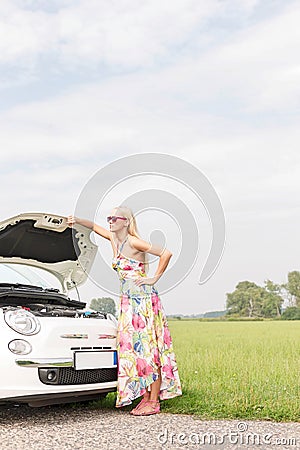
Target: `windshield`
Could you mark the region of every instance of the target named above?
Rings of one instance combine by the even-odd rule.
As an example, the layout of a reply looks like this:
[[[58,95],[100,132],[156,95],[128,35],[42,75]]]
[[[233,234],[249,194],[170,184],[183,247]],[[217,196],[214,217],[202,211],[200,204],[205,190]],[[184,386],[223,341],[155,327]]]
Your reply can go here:
[[[45,288],[55,288],[61,290],[61,285],[58,279],[52,274],[45,270],[39,268],[31,267],[19,264],[8,264],[0,264],[0,283],[11,283],[28,284]]]

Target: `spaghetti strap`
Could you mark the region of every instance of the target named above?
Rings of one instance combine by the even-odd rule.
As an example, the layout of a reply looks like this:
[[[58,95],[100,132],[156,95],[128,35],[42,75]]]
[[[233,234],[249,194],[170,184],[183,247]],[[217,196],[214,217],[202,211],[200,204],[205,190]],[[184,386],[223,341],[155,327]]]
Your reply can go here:
[[[117,256],[119,256],[122,250],[124,245],[126,242],[128,238],[128,234],[127,236],[123,242],[122,242],[119,251],[117,248]]]

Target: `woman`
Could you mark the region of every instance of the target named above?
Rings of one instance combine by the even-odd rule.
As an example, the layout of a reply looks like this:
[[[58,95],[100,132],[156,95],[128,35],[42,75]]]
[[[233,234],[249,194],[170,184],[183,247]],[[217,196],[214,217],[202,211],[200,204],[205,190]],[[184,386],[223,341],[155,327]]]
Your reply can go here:
[[[86,226],[111,242],[114,256],[112,263],[113,269],[117,271],[120,281],[120,301],[118,305],[117,351],[118,355],[118,381],[116,407],[121,407],[131,404],[134,399],[143,396],[139,404],[130,413],[134,415],[144,415],[157,414],[160,410],[159,400],[168,399],[182,394],[174,351],[165,313],[155,285],[165,270],[172,255],[169,250],[154,246],[141,239],[137,231],[136,221],[130,208],[120,206],[113,209],[107,220],[110,226],[108,230],[88,220],[68,216],[67,223],[71,226],[76,223]],[[154,276],[148,278],[147,273],[148,265],[146,259],[147,253],[159,256],[159,264]]]

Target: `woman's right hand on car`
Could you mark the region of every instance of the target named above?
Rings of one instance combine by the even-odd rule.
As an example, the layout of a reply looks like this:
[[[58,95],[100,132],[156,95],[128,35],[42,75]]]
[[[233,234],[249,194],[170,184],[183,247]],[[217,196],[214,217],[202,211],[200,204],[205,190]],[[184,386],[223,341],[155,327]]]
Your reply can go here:
[[[103,237],[110,240],[111,239],[111,235],[110,231],[96,224],[92,221],[85,219],[76,217],[70,214],[67,218],[67,223],[71,228],[74,224],[78,224],[86,227],[92,230]]]
[[[75,225],[73,224],[77,223],[76,218],[75,216],[71,215],[70,214],[67,218],[67,224],[70,226]]]

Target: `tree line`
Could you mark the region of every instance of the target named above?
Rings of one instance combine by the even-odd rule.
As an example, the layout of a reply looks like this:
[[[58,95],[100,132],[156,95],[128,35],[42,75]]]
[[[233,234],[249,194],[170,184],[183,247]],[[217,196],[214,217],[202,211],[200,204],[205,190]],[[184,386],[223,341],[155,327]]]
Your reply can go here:
[[[260,286],[251,281],[242,281],[238,283],[235,289],[232,293],[227,293],[226,310],[226,316],[256,318],[256,317],[269,318],[294,319],[300,320],[300,271],[292,271],[288,273],[288,279],[287,283],[277,284],[268,279],[264,281],[264,286]],[[282,305],[286,300],[288,307],[283,311]]]
[[[249,281],[242,281],[238,283],[235,289],[232,293],[227,293],[226,310],[225,317],[269,318],[277,318],[290,320],[293,319],[300,320],[300,271],[293,271],[288,273],[288,279],[287,283],[277,284],[268,279],[264,281],[264,286],[260,286],[253,282]],[[110,313],[116,316],[116,305],[114,300],[109,297],[103,297],[101,298],[94,298],[91,300],[90,307],[95,310],[105,313]],[[289,305],[284,311],[282,306],[285,301]]]

